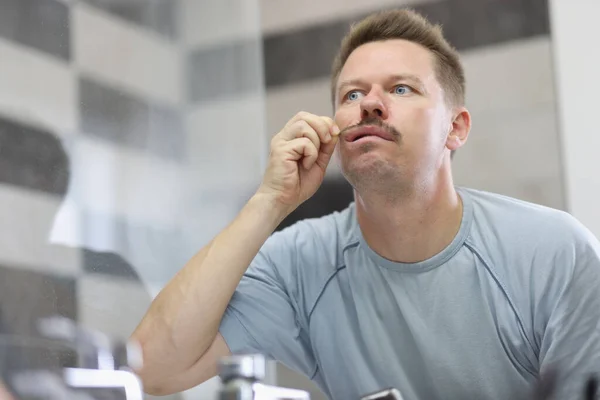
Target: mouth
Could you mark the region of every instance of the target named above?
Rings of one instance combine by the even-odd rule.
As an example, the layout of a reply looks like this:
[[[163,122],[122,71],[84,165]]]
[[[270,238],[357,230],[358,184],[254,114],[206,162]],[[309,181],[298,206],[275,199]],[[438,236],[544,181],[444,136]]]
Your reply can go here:
[[[357,142],[367,138],[383,139],[383,138],[377,135],[365,134],[364,135],[360,135],[350,141],[353,142]],[[385,139],[383,140],[388,140],[386,139]]]
[[[382,139],[388,141],[395,141],[394,135],[382,128],[375,126],[363,126],[351,130],[346,134],[345,139],[348,142],[355,142],[367,138],[377,138]]]
[[[348,141],[355,142],[359,140],[368,137],[372,137],[376,135],[362,134],[360,134],[356,136],[351,140]]]

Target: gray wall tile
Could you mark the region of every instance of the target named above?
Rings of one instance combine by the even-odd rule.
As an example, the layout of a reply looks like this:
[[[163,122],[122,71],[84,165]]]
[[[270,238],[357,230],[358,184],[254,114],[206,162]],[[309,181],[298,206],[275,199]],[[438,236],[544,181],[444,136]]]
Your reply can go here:
[[[177,16],[178,16],[179,0],[157,0],[129,1],[83,0],[87,3],[114,15],[149,29],[169,39],[176,39],[179,37]]]
[[[0,266],[0,333],[18,336],[22,339],[26,337],[40,337],[36,322],[41,318],[59,315],[77,321],[76,292],[76,283],[74,279],[56,276],[4,266]],[[4,342],[0,348],[0,372],[13,371],[17,369],[41,369],[74,366],[77,358],[73,351],[60,347],[35,346],[33,341],[29,340],[27,346],[13,344],[8,348]]]
[[[69,15],[69,10],[66,4],[53,0],[0,0],[0,36],[23,45],[32,47],[65,60],[70,60],[71,54]]]
[[[76,283],[73,278],[61,277],[55,275],[14,268],[9,266],[0,266],[0,318],[2,322],[2,331],[13,334],[34,335],[38,333],[36,323],[39,318],[55,315],[60,315],[77,321],[76,292]]]
[[[339,47],[342,38],[349,28],[350,22],[345,20],[330,23],[326,25],[312,27],[298,31],[294,31],[267,37],[264,42],[264,60],[266,83],[267,87],[271,87],[313,79],[329,75],[332,61]]]
[[[165,158],[179,159],[183,156],[185,143],[184,131],[180,113],[173,108],[148,102],[137,97],[87,78],[81,77],[79,82],[80,112],[81,129],[85,133],[118,144],[149,151]]]
[[[67,190],[69,178],[69,164],[68,157],[59,139],[53,134],[6,119],[0,117],[0,182],[59,195],[64,195]]]
[[[82,251],[84,272],[99,274],[122,278],[130,280],[139,280],[139,276],[133,267],[119,255],[113,253],[92,251],[88,249],[83,249]]]
[[[447,40],[460,50],[465,50],[513,40],[548,34],[550,30],[549,24],[547,0],[447,0],[413,6],[415,10],[424,14],[433,22],[442,23]],[[348,30],[351,23],[361,18],[361,17],[311,27],[295,31],[285,32],[266,37],[264,41],[264,60],[266,83],[268,88],[328,76],[330,72],[331,64],[343,36]]]
[[[460,50],[471,49],[499,43],[542,35],[546,35],[550,32],[547,0],[451,0],[424,4],[417,9],[434,22],[442,24],[446,36],[450,43]]]
[[[189,86],[188,99],[192,102],[210,101],[220,97],[225,97],[243,93],[256,93],[263,88],[260,43],[255,40],[249,40],[214,48],[198,50],[192,53],[188,59],[188,77],[187,81]]]

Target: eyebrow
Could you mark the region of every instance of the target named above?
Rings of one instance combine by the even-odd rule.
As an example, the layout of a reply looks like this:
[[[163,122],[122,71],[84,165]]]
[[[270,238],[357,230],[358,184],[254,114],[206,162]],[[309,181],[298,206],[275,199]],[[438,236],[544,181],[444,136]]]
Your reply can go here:
[[[420,78],[415,75],[411,74],[396,74],[398,75],[393,75],[388,78],[387,81],[391,81],[395,82],[400,81],[410,81],[416,85],[417,89],[424,90],[424,86],[423,82]],[[364,81],[360,79],[353,79],[341,82],[337,89],[338,95],[341,89],[347,86],[364,86],[366,85]]]

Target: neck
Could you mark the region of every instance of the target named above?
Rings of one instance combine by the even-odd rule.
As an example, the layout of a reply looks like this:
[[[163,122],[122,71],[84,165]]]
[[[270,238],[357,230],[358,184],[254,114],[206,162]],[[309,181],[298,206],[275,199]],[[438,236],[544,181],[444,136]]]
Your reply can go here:
[[[458,231],[462,220],[462,202],[454,187],[450,174],[435,180],[392,197],[374,192],[363,193],[355,192],[357,218],[364,238],[368,245],[381,256],[392,261],[410,263],[422,261],[432,257],[441,251],[452,242]]]

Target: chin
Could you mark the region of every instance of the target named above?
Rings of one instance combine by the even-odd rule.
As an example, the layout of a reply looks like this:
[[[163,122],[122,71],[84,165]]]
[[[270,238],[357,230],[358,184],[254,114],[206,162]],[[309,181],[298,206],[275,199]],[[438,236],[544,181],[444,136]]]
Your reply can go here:
[[[358,190],[376,190],[384,187],[397,184],[402,178],[403,174],[400,167],[389,162],[381,158],[369,157],[368,159],[364,158],[351,160],[341,160],[341,171],[344,176],[352,186]]]

